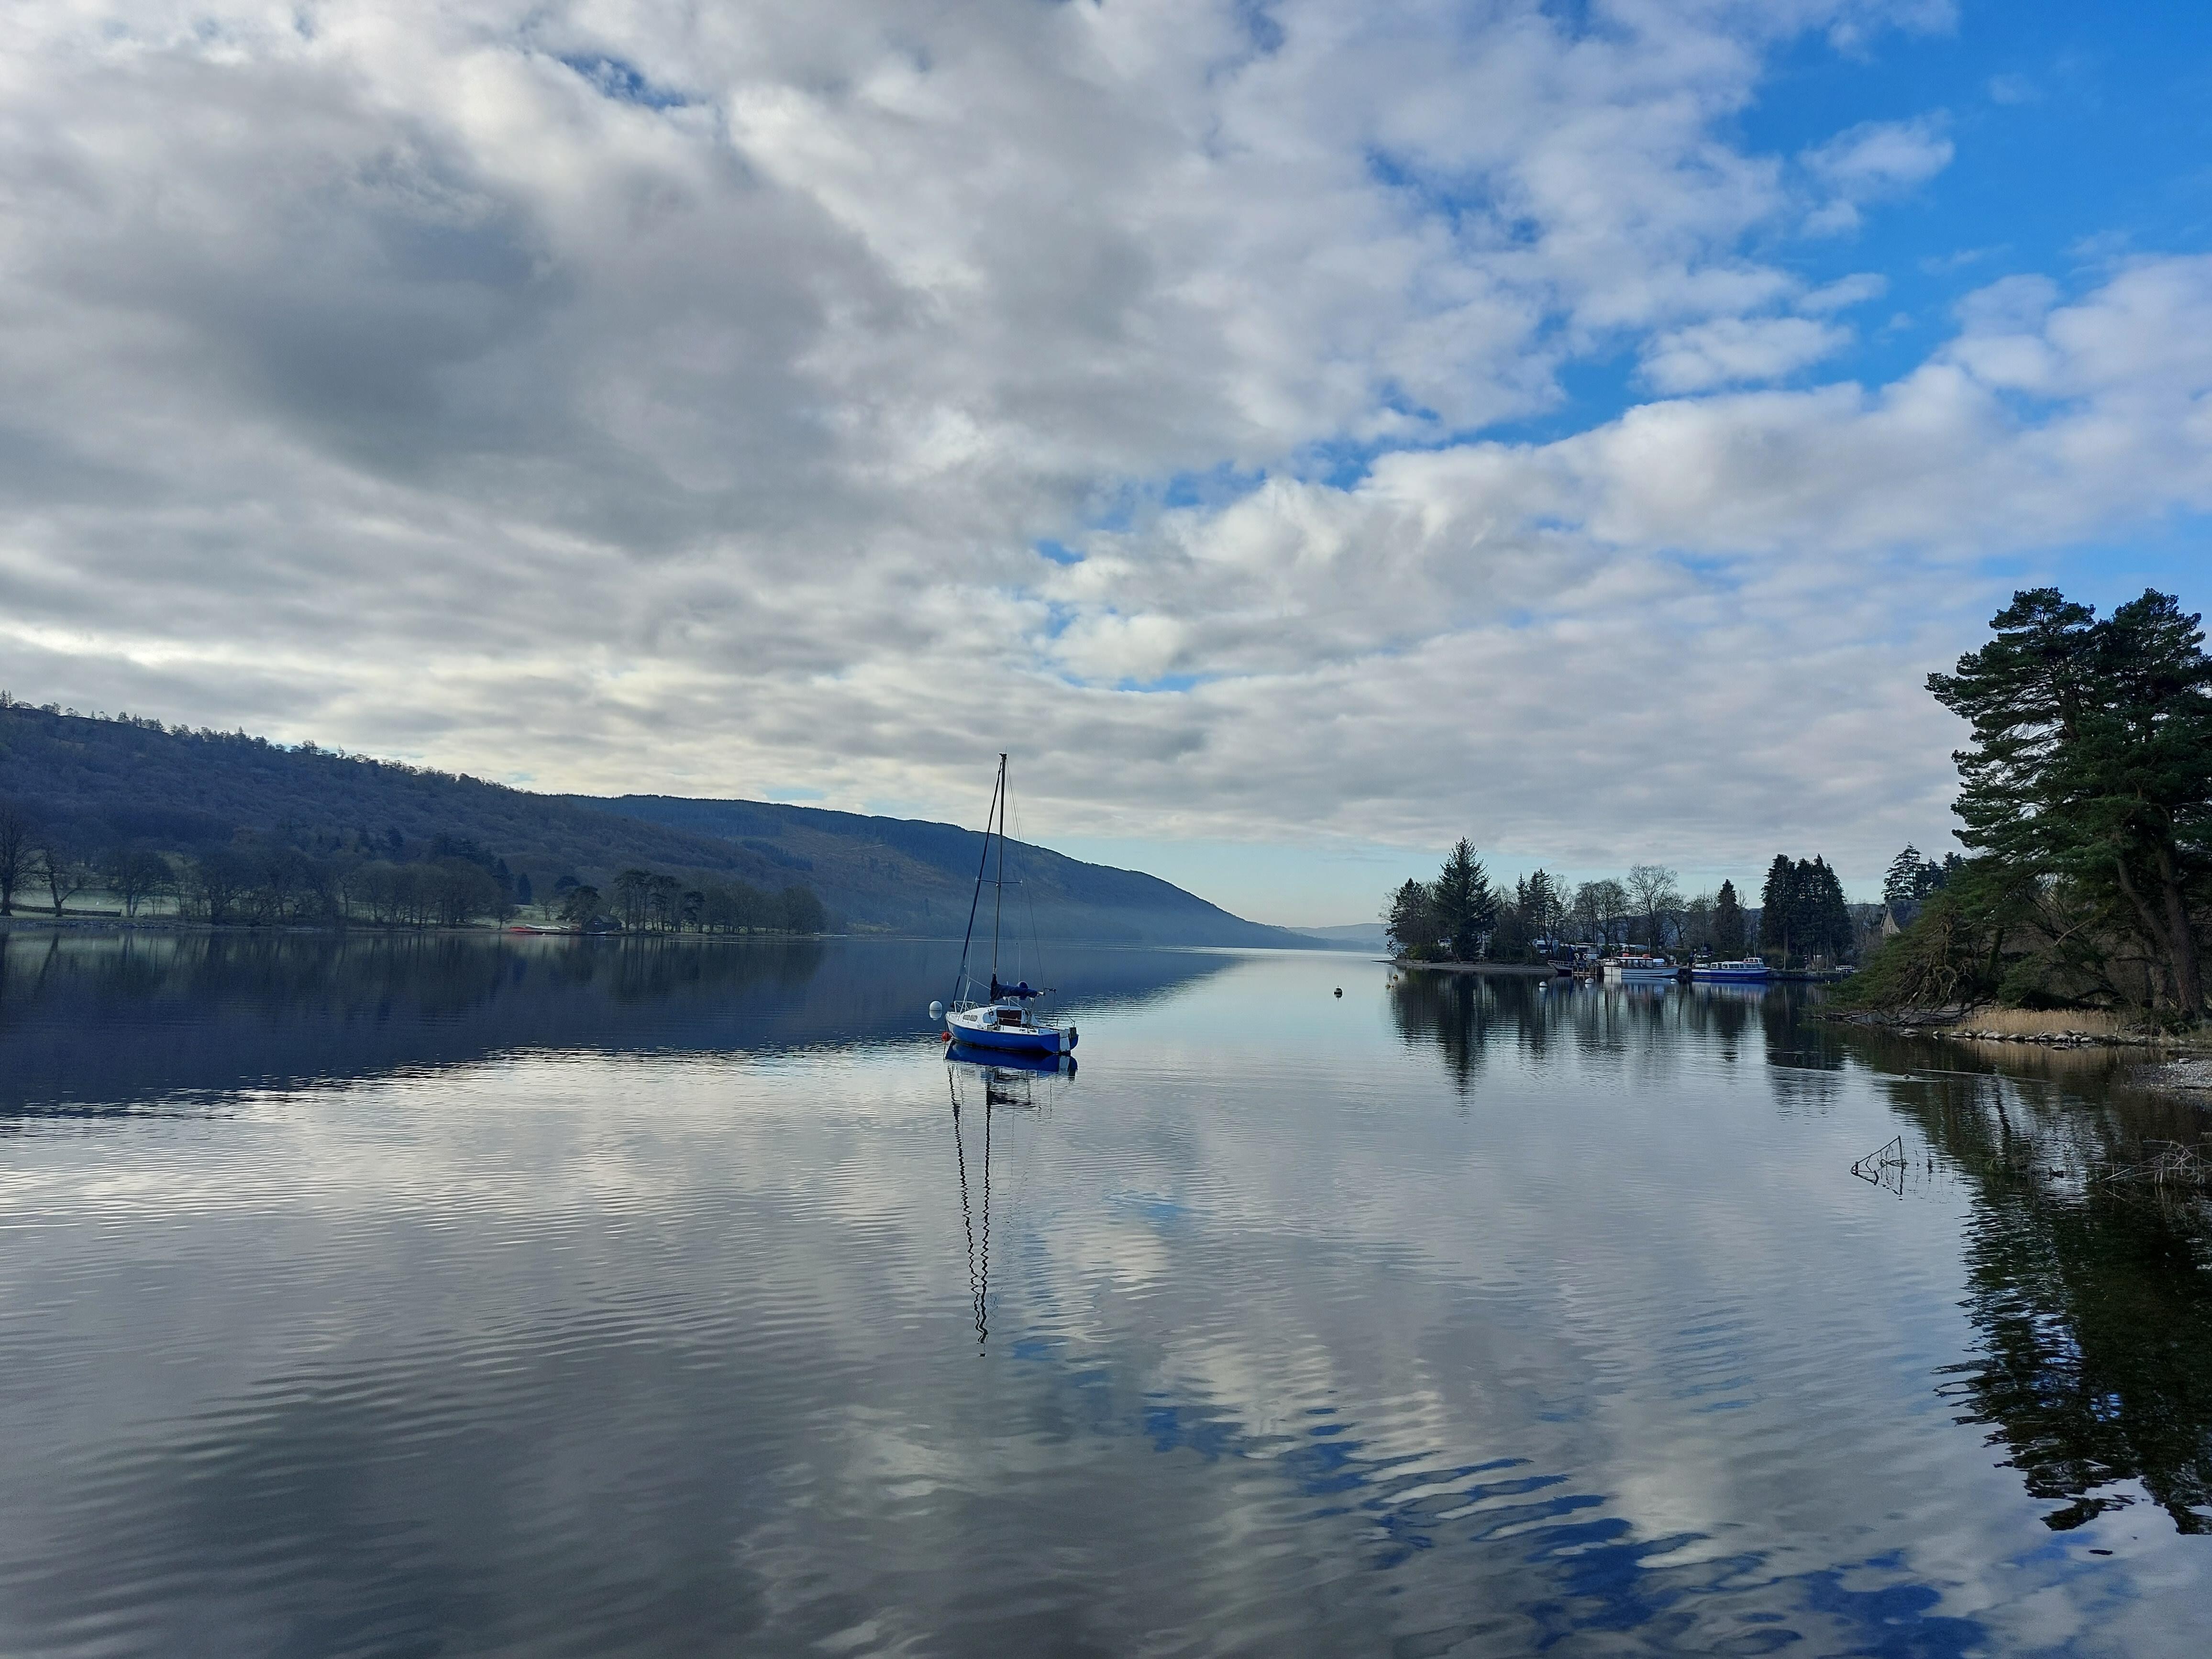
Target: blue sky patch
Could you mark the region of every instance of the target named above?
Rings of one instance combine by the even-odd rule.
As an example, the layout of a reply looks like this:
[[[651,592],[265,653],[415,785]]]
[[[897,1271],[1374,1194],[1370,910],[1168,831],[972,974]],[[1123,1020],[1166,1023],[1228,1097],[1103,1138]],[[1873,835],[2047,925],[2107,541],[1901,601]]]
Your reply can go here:
[[[618,58],[605,55],[586,56],[563,56],[557,60],[588,82],[605,96],[616,100],[657,110],[685,106],[691,100],[682,93],[653,83],[633,64]]]

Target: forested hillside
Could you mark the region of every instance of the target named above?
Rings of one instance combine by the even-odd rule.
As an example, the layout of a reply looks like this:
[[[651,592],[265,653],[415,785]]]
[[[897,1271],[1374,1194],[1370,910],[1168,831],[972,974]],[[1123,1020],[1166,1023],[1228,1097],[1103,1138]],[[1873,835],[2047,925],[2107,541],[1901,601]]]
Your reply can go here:
[[[908,933],[959,933],[966,921],[984,842],[976,830],[926,821],[894,819],[774,804],[651,796],[570,799],[576,803],[636,817],[668,831],[707,836],[813,882],[830,904]],[[1011,842],[1008,862],[1007,925],[1027,929],[1030,906],[1048,935],[1106,941],[1124,939],[1182,944],[1314,945],[1313,939],[1241,920],[1177,887],[1148,874],[1084,863],[1027,843]]]
[[[981,837],[953,826],[757,803],[640,796],[606,800],[540,794],[477,780],[309,747],[289,748],[245,734],[189,730],[126,717],[95,718],[0,702],[0,800],[37,831],[35,838],[99,870],[125,848],[199,860],[214,849],[289,848],[323,868],[368,860],[395,866],[474,860],[526,898],[580,883],[611,896],[623,871],[644,869],[686,886],[743,884],[771,894],[797,886],[817,894],[834,926],[915,933],[957,933],[965,922]],[[1024,932],[1030,906],[1044,937],[1130,943],[1298,945],[1310,940],[1243,921],[1151,876],[1092,866],[1015,842],[1009,871],[1026,884],[1007,891]]]

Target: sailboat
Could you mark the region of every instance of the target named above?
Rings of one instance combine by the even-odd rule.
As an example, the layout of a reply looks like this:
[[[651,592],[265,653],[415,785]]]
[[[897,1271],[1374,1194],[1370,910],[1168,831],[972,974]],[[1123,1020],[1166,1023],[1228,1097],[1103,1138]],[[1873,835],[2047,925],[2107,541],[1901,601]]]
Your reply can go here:
[[[1078,1032],[1074,1024],[1061,1025],[1038,1014],[1034,1004],[1054,994],[1049,988],[1034,988],[1024,980],[1006,985],[999,977],[1004,890],[1006,886],[1007,757],[1002,753],[985,826],[983,848],[957,978],[951,1003],[933,1005],[932,1015],[942,1014],[950,1041],[975,1049],[1030,1055],[1069,1055],[1077,1046]],[[990,968],[986,993],[980,1000],[969,969],[982,888],[987,883],[994,888]],[[994,824],[996,836],[996,870],[993,874]]]

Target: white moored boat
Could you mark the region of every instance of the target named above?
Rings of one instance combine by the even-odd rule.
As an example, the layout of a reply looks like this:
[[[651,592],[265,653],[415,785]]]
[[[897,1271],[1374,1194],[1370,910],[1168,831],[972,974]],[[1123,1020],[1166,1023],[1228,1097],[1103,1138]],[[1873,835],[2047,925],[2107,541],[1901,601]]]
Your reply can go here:
[[[1671,981],[1676,979],[1680,970],[1664,955],[1625,954],[1620,957],[1607,959],[1602,963],[1603,975],[1607,980],[1624,983],[1652,983]]]
[[[963,1048],[1030,1055],[1072,1054],[1078,1042],[1078,1029],[1042,1018],[1033,1005],[1053,994],[1050,988],[1034,988],[1024,981],[1010,985],[1000,982],[998,971],[1006,859],[1006,757],[1002,754],[991,805],[987,814],[983,849],[953,1000],[931,1006],[932,1017],[944,1018],[946,1039]],[[988,878],[994,887],[991,963],[986,998],[975,999],[975,984],[968,975],[981,890]],[[998,862],[996,877],[991,877],[994,822],[996,826]]]
[[[945,1015],[947,1034],[955,1043],[971,1048],[1035,1054],[1071,1054],[1077,1044],[1077,1030],[1072,1024],[1063,1027],[1038,1018],[1027,1002],[1045,994],[1026,986],[1001,987],[994,977],[989,1001],[949,1007]]]
[[[1692,970],[1693,980],[1701,982],[1729,982],[1743,983],[1765,982],[1771,977],[1771,970],[1764,960],[1753,958],[1725,960],[1695,964]]]

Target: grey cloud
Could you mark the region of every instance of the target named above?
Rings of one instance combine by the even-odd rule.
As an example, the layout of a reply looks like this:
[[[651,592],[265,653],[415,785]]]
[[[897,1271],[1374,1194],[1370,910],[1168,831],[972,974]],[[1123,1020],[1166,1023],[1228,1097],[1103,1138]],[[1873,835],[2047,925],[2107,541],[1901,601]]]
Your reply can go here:
[[[1893,386],[1680,398],[1547,447],[1469,442],[1466,433],[1553,407],[1564,362],[1627,346],[1680,393],[1802,368],[1834,340],[1816,313],[1875,290],[1816,293],[1744,250],[1802,209],[1789,168],[1723,136],[1790,31],[1941,24],[1924,6],[1602,6],[1577,33],[1540,8],[1275,6],[1258,34],[1244,8],[787,5],[628,12],[417,3],[321,7],[306,30],[241,8],[191,33],[128,6],[103,35],[61,9],[33,9],[0,76],[0,678],[19,694],[231,724],[566,787],[746,793],[804,778],[842,805],[890,798],[963,810],[976,755],[1020,746],[1037,832],[1434,837],[1474,826],[1608,857],[1802,823],[1870,850],[1939,796],[1949,738],[1935,712],[1892,704],[1985,599],[1933,556],[2028,545],[2203,491],[2204,436],[2182,416],[2204,366],[2144,342],[2201,319],[2205,278],[2183,261],[2128,268],[2096,295],[2033,316],[1974,313],[1947,352]],[[1884,131],[1820,162],[1836,177],[1900,179],[1938,142]],[[1262,475],[1201,507],[1170,506],[1177,477]],[[1340,446],[1382,452],[1358,483],[1317,482]],[[2007,398],[2024,388],[2086,401],[2024,423]],[[1887,560],[1887,605],[1853,596],[1863,561]],[[1675,736],[1706,720],[1740,734],[1734,755]],[[1031,550],[1045,537],[1088,556],[1060,571]]]

